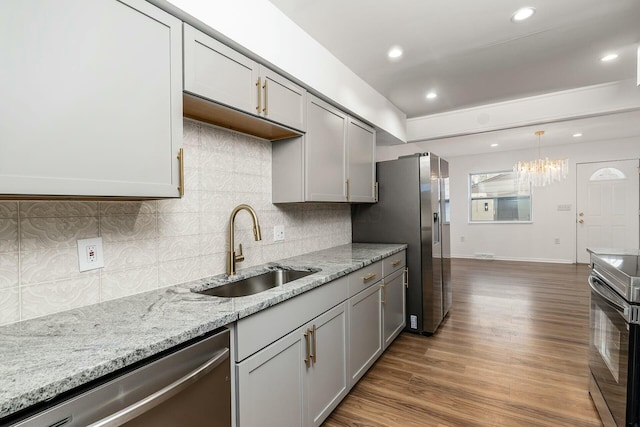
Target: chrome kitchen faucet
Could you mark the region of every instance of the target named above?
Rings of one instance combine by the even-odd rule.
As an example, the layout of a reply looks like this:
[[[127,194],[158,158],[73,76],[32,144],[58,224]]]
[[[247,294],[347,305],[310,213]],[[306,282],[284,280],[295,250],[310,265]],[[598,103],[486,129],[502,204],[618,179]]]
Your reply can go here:
[[[235,253],[234,234],[234,222],[236,216],[240,210],[244,210],[248,211],[252,218],[253,222],[253,230],[255,241],[261,241],[261,232],[259,222],[255,210],[250,206],[246,204],[240,204],[231,212],[229,223],[229,249],[227,257],[227,275],[231,276],[236,274],[236,263],[244,261],[244,256],[242,252],[242,244],[239,244],[238,254]]]

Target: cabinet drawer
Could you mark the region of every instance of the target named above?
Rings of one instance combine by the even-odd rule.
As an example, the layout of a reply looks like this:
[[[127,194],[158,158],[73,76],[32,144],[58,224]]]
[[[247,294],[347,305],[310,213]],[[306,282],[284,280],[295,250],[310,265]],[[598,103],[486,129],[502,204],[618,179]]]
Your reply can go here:
[[[242,360],[307,322],[347,299],[348,276],[338,279],[264,310],[242,319],[237,322],[235,335],[236,343],[236,361]]]
[[[397,270],[405,267],[406,263],[406,251],[402,250],[404,251],[400,252],[382,260],[383,267],[382,268],[383,274],[385,277]]]
[[[368,287],[372,284],[382,279],[382,262],[380,261],[365,267],[348,275],[349,283],[349,297],[353,296]]]

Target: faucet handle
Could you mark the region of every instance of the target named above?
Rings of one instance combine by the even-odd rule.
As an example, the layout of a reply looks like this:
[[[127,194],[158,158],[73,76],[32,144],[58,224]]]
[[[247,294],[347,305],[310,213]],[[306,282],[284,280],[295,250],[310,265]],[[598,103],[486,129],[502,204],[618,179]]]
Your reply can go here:
[[[235,260],[236,262],[240,262],[244,261],[245,257],[244,257],[242,249],[242,245],[241,242],[238,246],[238,251],[235,255]]]

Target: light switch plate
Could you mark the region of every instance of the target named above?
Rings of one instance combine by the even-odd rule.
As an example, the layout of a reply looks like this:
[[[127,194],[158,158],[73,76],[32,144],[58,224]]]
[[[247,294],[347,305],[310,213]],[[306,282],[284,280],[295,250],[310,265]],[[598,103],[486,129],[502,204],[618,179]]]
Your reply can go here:
[[[94,237],[96,238],[80,239],[77,241],[79,268],[80,272],[102,268],[104,267],[104,261],[102,241],[102,237]]]
[[[274,242],[280,241],[284,241],[285,239],[284,230],[284,226],[282,225],[277,225],[275,226],[274,227]]]

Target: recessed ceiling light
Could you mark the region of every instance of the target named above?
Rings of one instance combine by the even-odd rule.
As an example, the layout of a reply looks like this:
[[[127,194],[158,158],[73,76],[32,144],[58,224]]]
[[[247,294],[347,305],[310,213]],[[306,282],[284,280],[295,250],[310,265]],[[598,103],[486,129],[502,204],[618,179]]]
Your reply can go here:
[[[429,99],[433,99],[437,98],[438,94],[432,91],[426,94],[426,98]]]
[[[618,58],[619,55],[615,53],[611,53],[602,57],[601,60],[603,62],[607,62],[612,61]]]
[[[535,11],[536,11],[535,8],[531,7],[524,7],[520,9],[519,9],[515,12],[513,14],[511,18],[512,22],[519,22],[527,19],[534,15]]]
[[[397,46],[393,46],[388,52],[388,57],[391,59],[398,59],[403,55],[403,51],[401,47]]]
[[[491,147],[496,147],[500,144],[494,143],[489,146]]]
[[[572,135],[574,138],[577,138],[582,136],[584,134],[580,133],[576,133]]]

